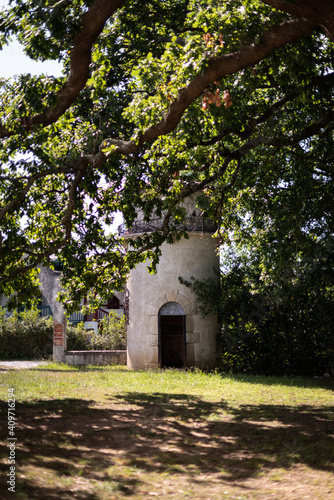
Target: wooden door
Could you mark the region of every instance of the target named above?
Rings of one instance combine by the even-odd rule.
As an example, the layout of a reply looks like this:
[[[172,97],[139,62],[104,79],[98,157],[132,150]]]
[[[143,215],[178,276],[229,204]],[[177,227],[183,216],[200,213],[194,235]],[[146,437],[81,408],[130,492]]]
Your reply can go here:
[[[185,366],[185,330],[184,326],[185,322],[185,316],[177,315],[174,316],[170,315],[160,315],[160,344],[161,366],[162,367],[181,368]]]

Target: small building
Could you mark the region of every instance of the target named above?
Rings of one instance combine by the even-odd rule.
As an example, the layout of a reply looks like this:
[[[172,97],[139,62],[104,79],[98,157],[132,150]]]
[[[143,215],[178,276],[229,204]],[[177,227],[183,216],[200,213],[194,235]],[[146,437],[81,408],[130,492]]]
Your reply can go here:
[[[173,244],[163,243],[161,247],[161,255],[156,274],[149,274],[147,269],[148,263],[141,263],[130,271],[124,298],[122,293],[115,292],[112,298],[90,316],[85,317],[80,313],[72,315],[70,322],[85,321],[91,326],[112,310],[123,312],[123,306],[128,317],[127,338],[127,368],[136,370],[145,369],[196,367],[208,370],[216,365],[216,337],[219,331],[217,318],[209,314],[204,316],[196,309],[197,297],[190,289],[180,282],[179,277],[188,280],[192,277],[199,280],[209,278],[218,279],[214,269],[219,269],[219,254],[216,240],[213,236],[216,231],[216,227],[212,220],[204,219],[196,203],[196,196],[190,196],[183,203],[187,215],[183,223],[183,228],[187,232],[188,238],[182,238]],[[100,362],[111,362],[107,356],[99,353],[101,360],[95,356],[94,351],[85,351],[85,360],[79,360],[66,350],[66,313],[56,298],[61,289],[59,281],[60,271],[53,271],[47,268],[42,268],[39,277],[41,283],[42,309],[51,306],[54,323],[53,356],[55,361],[82,364]],[[130,228],[120,226],[120,234],[125,240],[127,247],[131,249],[131,241],[137,237],[161,228],[163,219],[153,218],[148,222],[140,216]],[[6,299],[0,296],[0,305],[5,306]]]
[[[172,244],[163,243],[161,249],[162,254],[155,274],[149,274],[147,270],[148,263],[141,263],[131,271],[127,283],[126,297],[128,313],[127,346],[127,364],[129,369],[144,369],[197,367],[203,369],[212,368],[216,362],[216,336],[219,330],[217,319],[211,315],[203,316],[196,310],[196,297],[193,292],[179,281],[179,277],[186,279],[193,277],[197,279],[216,278],[215,269],[219,269],[219,258],[216,239],[212,237],[217,229],[212,221],[204,219],[196,205],[196,197],[189,197],[184,202],[187,215],[184,225],[189,238],[184,238]],[[130,248],[132,239],[161,227],[162,219],[153,219],[147,222],[139,217],[131,228],[121,227],[120,231]]]

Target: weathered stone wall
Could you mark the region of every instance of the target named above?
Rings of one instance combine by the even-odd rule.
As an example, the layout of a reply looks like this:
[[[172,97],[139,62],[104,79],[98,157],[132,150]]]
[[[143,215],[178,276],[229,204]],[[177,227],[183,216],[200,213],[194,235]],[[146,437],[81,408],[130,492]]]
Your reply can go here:
[[[42,293],[51,307],[54,323],[53,354],[54,361],[59,362],[65,362],[66,340],[66,316],[64,308],[57,300],[57,295],[62,289],[60,285],[59,278],[60,273],[45,267],[42,267],[39,276],[39,280],[41,284],[41,289]]]
[[[186,287],[179,282],[179,275],[188,280],[192,276],[198,279],[215,278],[214,268],[219,269],[219,257],[216,250],[216,241],[211,234],[189,233],[189,239],[184,238],[172,245],[165,243],[161,247],[162,255],[155,275],[149,274],[145,263],[140,264],[131,272],[127,285],[129,296],[129,320],[127,340],[128,344],[127,364],[129,369],[154,369],[159,367],[159,309],[168,302],[178,302],[183,308],[186,315],[186,365],[205,369],[214,365],[216,360],[215,340],[218,329],[217,319],[211,316],[202,317],[195,309],[196,296]]]
[[[107,365],[111,364],[120,365],[126,365],[126,350],[104,351],[97,351],[67,351],[65,355],[65,362],[69,364],[80,365]]]

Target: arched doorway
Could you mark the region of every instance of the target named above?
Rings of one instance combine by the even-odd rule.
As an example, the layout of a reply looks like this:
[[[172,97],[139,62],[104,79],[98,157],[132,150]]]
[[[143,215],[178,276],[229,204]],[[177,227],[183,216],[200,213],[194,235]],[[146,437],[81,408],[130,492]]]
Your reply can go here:
[[[175,302],[169,302],[162,306],[159,312],[159,363],[161,367],[176,368],[182,368],[185,366],[186,356],[186,334],[185,321],[186,317],[185,312],[182,306]]]

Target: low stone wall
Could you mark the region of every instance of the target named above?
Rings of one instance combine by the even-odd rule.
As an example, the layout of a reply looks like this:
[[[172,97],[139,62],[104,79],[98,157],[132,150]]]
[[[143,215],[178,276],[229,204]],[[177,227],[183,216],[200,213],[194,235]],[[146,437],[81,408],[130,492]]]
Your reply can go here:
[[[111,364],[122,365],[127,365],[127,350],[114,350],[110,351],[96,350],[94,351],[65,351],[65,363],[76,365],[107,365]]]

